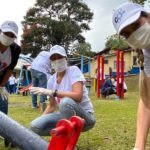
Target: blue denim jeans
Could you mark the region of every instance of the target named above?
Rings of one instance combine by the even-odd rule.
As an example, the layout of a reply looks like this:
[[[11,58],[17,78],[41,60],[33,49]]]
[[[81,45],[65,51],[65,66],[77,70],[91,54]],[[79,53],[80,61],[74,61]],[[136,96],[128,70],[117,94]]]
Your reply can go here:
[[[8,100],[4,99],[6,100],[2,100],[1,95],[0,98],[0,111],[6,114],[8,114]]]
[[[33,69],[29,70],[31,71],[32,83],[34,87],[48,88],[47,87],[47,78],[46,74],[43,73]],[[32,94],[32,105],[33,107],[37,107],[37,95],[36,94]],[[46,101],[47,97],[46,95],[41,95],[40,98],[40,103],[42,103]]]
[[[43,115],[37,118],[30,123],[30,126],[31,130],[38,134],[42,136],[46,136],[50,135],[50,130],[54,128],[59,120],[64,118],[68,119],[72,117],[73,116],[78,116],[84,119],[85,121],[85,122],[84,126],[83,131],[86,131],[90,129],[94,126],[95,122],[95,118],[92,112],[87,112],[84,110],[73,100],[70,98],[66,97],[62,99],[61,99],[59,107],[59,112],[50,113],[45,115]]]

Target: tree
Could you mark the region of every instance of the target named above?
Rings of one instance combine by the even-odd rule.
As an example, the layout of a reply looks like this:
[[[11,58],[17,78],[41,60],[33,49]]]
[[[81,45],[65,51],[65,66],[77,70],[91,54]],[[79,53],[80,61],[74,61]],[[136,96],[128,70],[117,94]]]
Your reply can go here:
[[[53,45],[58,44],[62,45],[67,49],[69,48],[70,44],[71,44],[75,41],[77,41],[81,43],[85,43],[85,39],[81,34],[82,32],[90,29],[88,23],[92,20],[93,16],[93,14],[85,3],[82,2],[82,0],[37,0],[37,1],[34,7],[29,9],[22,23],[24,28],[28,26],[29,30],[28,34],[24,35],[25,34],[22,35],[23,41],[22,40],[23,48],[27,47],[26,45],[30,46],[30,48],[25,51],[30,51],[30,53],[32,48],[34,53],[35,54],[41,50],[41,48],[46,48],[50,46],[48,45]],[[34,48],[31,47],[35,46],[36,48],[36,53]],[[37,25],[34,28],[33,25]]]
[[[91,45],[88,43],[76,43],[78,44],[74,44],[72,48],[72,55],[79,54],[77,55],[82,55],[90,57],[93,57],[96,53],[97,52],[92,52],[91,49]]]
[[[115,35],[111,35],[111,36],[107,38],[107,42],[105,43],[105,47],[108,48],[110,48],[112,50],[121,49],[125,49],[129,47],[127,43],[126,44],[125,40],[123,40],[120,36],[119,38],[117,34],[113,34]]]
[[[137,3],[143,5],[144,5],[144,3],[148,0],[129,0],[132,2]]]

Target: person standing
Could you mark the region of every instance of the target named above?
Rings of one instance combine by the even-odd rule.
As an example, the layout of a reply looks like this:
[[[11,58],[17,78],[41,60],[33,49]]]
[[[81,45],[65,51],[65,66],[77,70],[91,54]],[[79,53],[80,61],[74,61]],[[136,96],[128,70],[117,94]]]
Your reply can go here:
[[[9,84],[10,90],[10,94],[15,93],[15,89],[14,91],[16,84],[16,79],[13,74],[9,77]]]
[[[2,23],[0,27],[0,111],[1,111],[6,114],[8,113],[8,93],[5,87],[6,83],[8,82],[9,78],[13,72],[14,68],[16,65],[18,61],[19,55],[21,51],[21,49],[19,45],[15,43],[16,37],[17,39],[18,32],[18,28],[17,24],[13,21],[6,21]],[[6,138],[5,140],[5,145],[7,141],[8,142]]]
[[[67,63],[67,55],[65,50],[62,46],[56,45],[50,49],[50,55],[51,65],[53,69],[54,69],[56,73],[55,73],[49,78],[47,87],[48,89],[36,87],[31,87],[30,90],[32,92],[40,95],[42,94],[50,96],[50,102],[43,114],[43,115],[38,118],[37,118],[31,122],[30,126],[33,131],[42,136],[46,136],[50,135],[50,130],[54,128],[59,120],[63,118],[69,119],[73,116],[75,115],[80,117],[84,119],[85,121],[84,128],[83,126],[83,131],[86,131],[94,127],[95,122],[94,111],[92,103],[88,95],[88,92],[85,85],[85,79],[80,69],[76,66],[68,66]]]
[[[41,51],[43,52],[40,52],[34,60],[31,65],[31,69],[30,70],[31,72],[32,86],[40,87],[42,88],[46,88],[47,86],[47,77],[50,71],[50,56],[49,52],[45,51]],[[32,92],[32,108],[36,108],[38,107],[37,100],[37,94],[33,94]],[[45,102],[47,98],[47,96],[45,95],[40,95],[40,107],[43,108],[45,104]]]
[[[149,15],[141,5],[135,3],[129,2],[121,4],[116,10],[115,8],[115,10],[112,18],[114,27],[119,35],[124,38],[131,47],[136,50],[138,54],[137,56],[139,60],[140,68],[140,84],[139,88],[140,94],[140,99],[138,108],[137,121],[136,139],[135,144],[134,150],[145,150],[148,133],[150,126],[150,17]]]

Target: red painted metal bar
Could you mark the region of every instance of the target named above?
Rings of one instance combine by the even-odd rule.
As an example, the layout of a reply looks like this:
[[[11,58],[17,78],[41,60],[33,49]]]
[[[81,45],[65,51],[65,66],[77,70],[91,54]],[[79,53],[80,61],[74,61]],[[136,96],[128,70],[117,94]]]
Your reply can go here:
[[[101,63],[102,67],[102,87],[104,83],[104,57],[102,55],[102,65]]]
[[[97,56],[97,97],[100,97],[100,56]]]
[[[122,85],[121,98],[122,99],[124,99],[124,53],[122,51],[122,56],[121,63],[122,61],[121,69],[121,73]]]
[[[120,68],[119,70],[120,64],[120,60],[119,62],[120,58],[120,54],[119,56],[120,52],[118,49],[116,52],[117,57],[116,66],[116,74],[117,82],[116,80],[117,84],[116,86],[117,96],[119,96],[119,80]]]
[[[117,97],[118,95],[120,99],[123,99],[124,97],[124,53],[122,51],[118,50],[116,52],[117,57],[116,68],[117,66],[116,71],[117,83],[116,87],[117,86],[116,88],[117,92]]]

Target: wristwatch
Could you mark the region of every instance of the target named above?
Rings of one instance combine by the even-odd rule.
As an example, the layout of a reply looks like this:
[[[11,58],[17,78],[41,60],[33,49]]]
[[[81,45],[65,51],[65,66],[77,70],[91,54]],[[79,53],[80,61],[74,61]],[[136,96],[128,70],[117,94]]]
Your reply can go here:
[[[56,97],[57,95],[58,90],[56,89],[53,93],[53,97]]]

